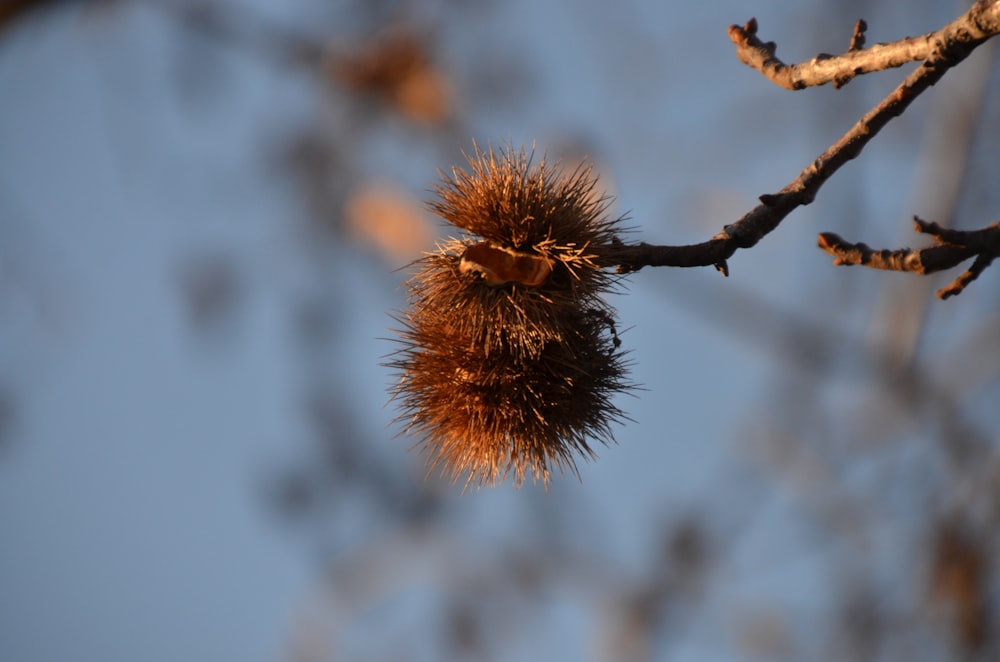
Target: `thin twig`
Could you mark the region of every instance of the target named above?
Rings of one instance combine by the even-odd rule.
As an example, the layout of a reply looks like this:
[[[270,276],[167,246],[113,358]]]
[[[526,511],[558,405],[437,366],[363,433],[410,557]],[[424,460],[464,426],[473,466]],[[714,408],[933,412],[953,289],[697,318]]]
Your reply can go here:
[[[728,274],[727,260],[739,249],[752,247],[773,230],[796,208],[811,203],[822,186],[842,165],[859,155],[862,150],[889,121],[903,112],[915,98],[939,80],[947,70],[961,62],[978,46],[1000,32],[1000,0],[979,0],[968,12],[928,37],[930,48],[922,65],[909,74],[897,88],[866,114],[844,135],[820,155],[791,182],[777,193],[759,196],[762,203],[704,243],[678,246],[656,246],[644,243],[633,245],[622,244],[607,257],[605,266],[617,266],[619,272],[624,273],[650,266],[692,267],[713,265],[723,273]]]
[[[837,56],[821,53],[809,61],[791,65],[786,64],[775,56],[776,46],[774,42],[763,42],[756,37],[758,25],[753,17],[743,26],[732,25],[728,32],[730,39],[736,44],[738,57],[745,64],[757,70],[774,84],[789,90],[797,90],[813,86],[818,86],[833,82],[835,87],[843,86],[856,76],[902,66],[907,63],[927,59],[933,50],[937,33],[929,33],[915,37],[910,37],[886,44],[876,44],[867,49],[863,48],[866,25],[863,20],[857,23],[848,49],[844,54]]]
[[[923,221],[915,217],[915,231],[932,235],[937,244],[920,249],[875,250],[863,243],[850,243],[833,233],[823,233],[819,235],[818,244],[824,251],[833,256],[835,265],[860,265],[876,269],[907,272],[924,275],[951,268],[975,256],[974,263],[948,286],[938,291],[938,298],[945,299],[960,293],[1000,255],[1000,221],[980,230],[962,231],[942,227],[936,223]]]
[[[850,42],[848,49],[848,52],[860,51],[863,48],[866,41],[865,33],[867,30],[867,24],[863,19],[859,19],[856,23]],[[845,80],[843,84],[847,84]]]

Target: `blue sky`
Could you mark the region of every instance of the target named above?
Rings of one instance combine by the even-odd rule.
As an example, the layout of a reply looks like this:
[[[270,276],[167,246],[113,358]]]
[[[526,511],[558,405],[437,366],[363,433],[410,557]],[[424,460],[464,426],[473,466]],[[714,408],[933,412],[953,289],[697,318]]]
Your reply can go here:
[[[349,133],[342,93],[323,90],[309,74],[215,44],[192,50],[169,14],[124,5],[99,10],[69,8],[38,17],[0,36],[0,378],[15,411],[0,460],[0,658],[15,660],[290,660],[295,650],[316,650],[320,659],[439,658],[443,649],[423,632],[429,612],[476,581],[495,588],[484,569],[514,541],[568,544],[605,576],[627,584],[649,566],[661,523],[715,508],[753,521],[677,639],[665,647],[678,659],[724,659],[740,642],[740,621],[760,603],[814,614],[826,608],[826,558],[849,553],[835,544],[813,546],[802,528],[789,525],[801,503],[794,487],[773,484],[741,442],[767,429],[776,384],[794,380],[798,368],[756,326],[773,306],[864,344],[877,335],[876,294],[893,275],[834,268],[814,246],[817,231],[852,229],[872,244],[908,243],[923,123],[932,103],[925,98],[770,238],[733,258],[728,282],[711,270],[648,270],[630,278],[626,294],[614,296],[642,390],[619,404],[634,421],[614,430],[618,442],[544,493],[540,486],[473,491],[422,485],[424,470],[406,440],[394,439],[385,395],[388,312],[404,305],[399,265],[343,235],[319,247],[305,228],[306,203],[269,157],[298,123]],[[556,156],[588,153],[640,239],[669,244],[702,241],[787,182],[896,82],[897,72],[797,95],[776,88],[736,61],[724,29],[757,14],[764,37],[780,41],[779,55],[798,60],[845,46],[854,21],[819,3],[694,3],[681,9],[638,1],[614,4],[549,2],[487,3],[453,14],[431,3],[416,18],[436,25],[446,69],[456,76],[465,134],[428,137],[392,117],[353,137],[353,177],[391,182],[416,200],[474,139],[532,143]],[[364,490],[319,517],[321,527],[302,535],[276,518],[266,491],[277,469],[311,453],[313,429],[302,413],[302,391],[326,382],[380,461],[412,490],[429,489],[445,506],[425,530],[413,530],[369,505]],[[494,632],[499,659],[600,659],[609,636],[592,625],[612,604],[599,584],[556,583],[536,602],[536,616],[517,637]],[[192,322],[181,284],[188,265],[220,256],[237,277],[236,303],[218,327],[200,331]],[[955,351],[969,330],[996,322],[989,272],[957,302],[933,303],[925,333]],[[295,304],[318,297],[333,311],[334,341],[316,357],[296,350]],[[872,42],[927,31],[953,16],[911,13],[891,3],[869,18]],[[518,78],[506,103],[478,100],[469,79],[486,62],[508,60]],[[870,383],[832,368],[814,396],[831,409],[847,408]],[[330,587],[334,568],[362,568],[385,555],[391,572],[344,593]],[[322,9],[303,1],[272,17],[319,32]],[[185,97],[184,66],[203,71],[206,88]],[[982,394],[972,411],[997,425]],[[749,304],[750,318],[733,313],[737,301]],[[560,523],[547,535],[543,515]]]

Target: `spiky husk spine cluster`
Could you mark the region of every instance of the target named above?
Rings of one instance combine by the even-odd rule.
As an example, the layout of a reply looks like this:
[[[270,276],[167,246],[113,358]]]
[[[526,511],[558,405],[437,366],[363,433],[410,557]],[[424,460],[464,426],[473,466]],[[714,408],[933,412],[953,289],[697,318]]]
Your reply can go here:
[[[417,261],[417,271],[408,282],[410,307],[399,319],[402,346],[387,364],[400,374],[392,395],[401,405],[400,419],[430,453],[432,469],[440,467],[455,480],[467,474],[467,484],[493,484],[511,474],[519,486],[527,475],[547,483],[553,469],[576,471],[576,456],[593,457],[590,440],[613,441],[610,424],[624,416],[611,400],[616,393],[627,389],[626,366],[614,326],[614,310],[600,297],[615,285],[615,276],[600,267],[619,230],[618,221],[606,217],[607,199],[595,194],[596,179],[587,166],[567,174],[542,162],[536,165],[524,150],[475,150],[467,171],[455,169],[438,188],[431,210],[469,234],[440,243],[436,251]],[[464,252],[484,239],[494,246],[546,258],[553,269],[541,286],[530,286],[514,281],[497,288],[459,267]]]

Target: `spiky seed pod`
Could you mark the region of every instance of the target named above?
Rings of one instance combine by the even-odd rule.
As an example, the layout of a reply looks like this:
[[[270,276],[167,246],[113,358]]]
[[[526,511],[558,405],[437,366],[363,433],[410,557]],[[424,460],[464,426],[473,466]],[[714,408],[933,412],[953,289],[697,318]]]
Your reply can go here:
[[[498,248],[539,256],[548,261],[552,270],[546,285],[531,295],[518,297],[528,304],[538,301],[542,306],[528,306],[527,315],[537,311],[539,317],[559,316],[560,309],[592,306],[605,307],[599,295],[611,288],[616,277],[599,266],[612,247],[616,234],[622,231],[617,220],[606,216],[609,199],[597,193],[597,179],[589,166],[584,164],[568,174],[549,166],[543,161],[534,167],[527,152],[508,147],[499,151],[477,149],[469,159],[469,170],[453,169],[452,175],[436,188],[438,198],[429,205],[441,218]],[[484,321],[477,319],[471,321],[480,326]]]
[[[492,484],[512,473],[518,486],[528,474],[547,483],[553,468],[575,470],[575,456],[593,456],[589,440],[612,442],[610,423],[623,417],[612,401],[614,394],[628,389],[624,357],[614,327],[614,310],[600,297],[615,284],[614,276],[601,269],[602,257],[610,249],[619,225],[605,216],[607,200],[595,195],[596,179],[588,168],[580,168],[567,175],[542,163],[534,166],[525,151],[508,148],[499,152],[477,150],[469,160],[470,171],[456,170],[437,190],[439,197],[430,207],[453,225],[475,234],[449,239],[417,263],[418,270],[408,282],[411,308],[400,318],[402,347],[388,364],[401,375],[392,395],[399,401],[407,430],[416,434],[431,456],[432,467],[440,467],[454,479],[466,473],[468,484]]]

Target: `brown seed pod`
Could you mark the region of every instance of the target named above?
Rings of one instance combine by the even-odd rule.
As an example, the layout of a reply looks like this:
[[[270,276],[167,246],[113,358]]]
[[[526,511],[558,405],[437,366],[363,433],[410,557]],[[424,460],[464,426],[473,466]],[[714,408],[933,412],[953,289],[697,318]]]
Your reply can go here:
[[[467,484],[494,484],[511,473],[517,486],[528,476],[547,483],[554,469],[576,471],[575,456],[595,457],[589,439],[607,443],[613,441],[610,424],[625,417],[612,401],[615,394],[628,388],[624,355],[616,346],[601,313],[581,312],[575,322],[575,329],[546,344],[536,357],[517,356],[507,351],[484,352],[484,346],[455,333],[454,328],[442,319],[439,327],[422,320],[418,327],[404,321],[404,346],[389,365],[400,370],[402,376],[394,391],[409,432],[414,433],[430,456],[431,468],[439,468],[455,481],[465,474]]]
[[[619,220],[605,216],[610,199],[597,193],[597,178],[586,163],[568,173],[552,167],[543,160],[535,166],[526,151],[509,147],[500,150],[476,151],[468,159],[469,171],[455,169],[436,190],[438,198],[429,205],[431,209],[449,223],[485,240],[493,247],[548,258],[554,271],[562,271],[564,275],[553,284],[574,288],[576,296],[588,297],[606,290],[613,284],[614,276],[599,266],[621,229]]]
[[[440,187],[431,208],[454,225],[478,236],[448,239],[415,265],[419,268],[408,282],[410,307],[400,318],[402,347],[387,364],[400,374],[392,395],[403,409],[400,417],[430,455],[432,464],[454,478],[467,474],[467,484],[492,484],[512,473],[518,486],[528,474],[547,483],[553,468],[575,469],[574,457],[593,455],[589,440],[611,441],[610,423],[623,417],[612,401],[615,394],[628,389],[624,357],[614,326],[614,311],[600,296],[614,285],[617,277],[600,268],[601,256],[613,243],[618,223],[605,217],[607,200],[594,194],[596,180],[586,166],[565,174],[544,164],[533,165],[523,150],[476,151],[468,172],[457,170]]]

